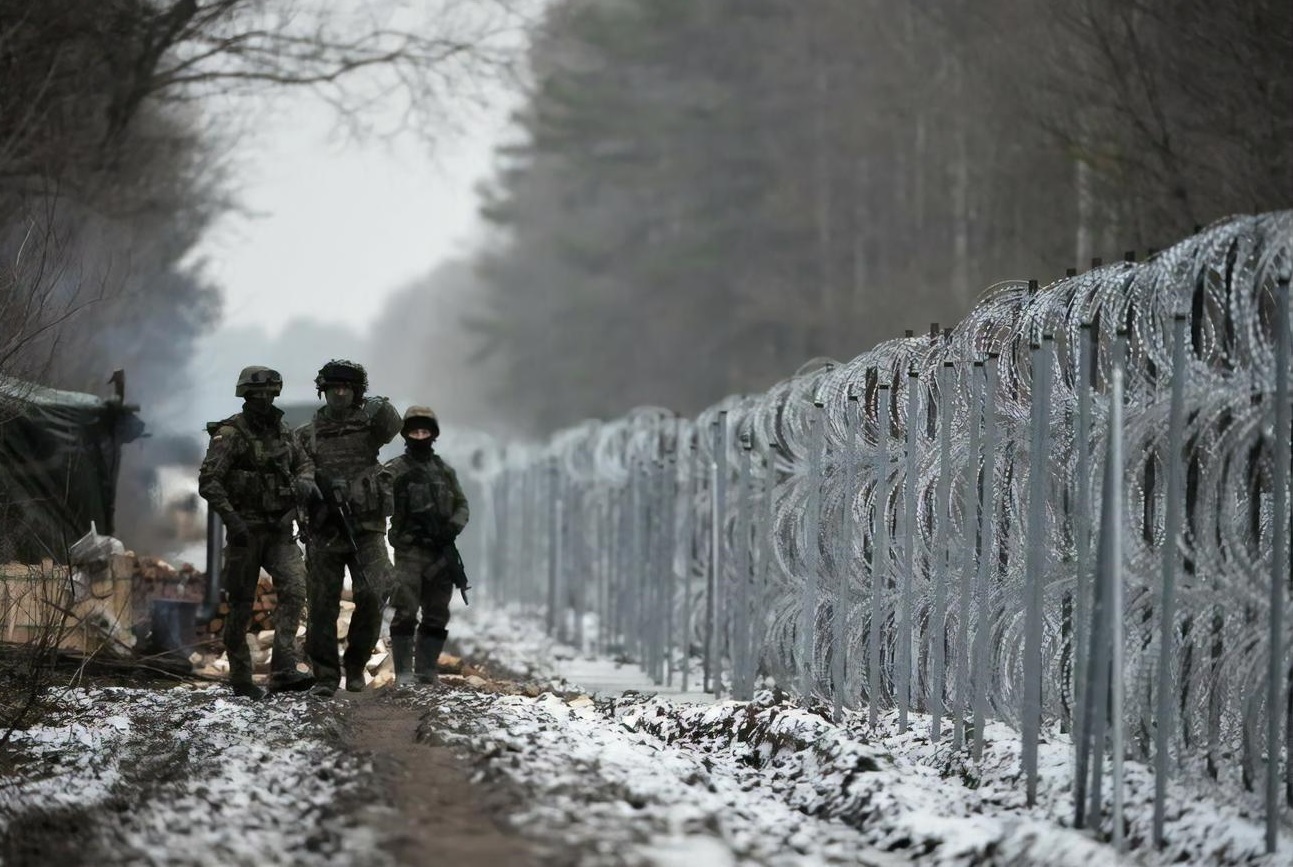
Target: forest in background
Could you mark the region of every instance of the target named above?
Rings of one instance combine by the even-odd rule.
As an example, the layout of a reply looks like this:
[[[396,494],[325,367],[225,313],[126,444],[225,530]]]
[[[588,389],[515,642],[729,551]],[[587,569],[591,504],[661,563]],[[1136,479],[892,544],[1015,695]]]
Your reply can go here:
[[[1018,3],[886,3],[864,0],[555,0],[531,39],[527,101],[517,116],[519,140],[499,152],[498,174],[483,192],[494,237],[475,261],[484,296],[464,321],[493,374],[485,384],[510,422],[535,434],[649,403],[691,414],[730,393],[765,389],[816,355],[848,358],[906,330],[956,322],[986,287],[1004,279],[1056,279],[1068,268],[1165,246],[1221,216],[1290,207],[1293,186],[1293,5],[1275,0],[1089,0]]]
[[[219,322],[221,294],[192,252],[217,217],[239,207],[239,168],[231,159],[238,137],[255,136],[254,118],[283,93],[308,89],[334,107],[339,127],[363,136],[375,105],[394,106],[407,129],[431,139],[447,120],[447,103],[464,101],[479,77],[505,69],[513,51],[498,42],[513,24],[512,0],[440,0],[389,8],[359,0],[89,0],[0,0],[0,373],[100,395],[113,368],[127,370],[128,398],[149,405],[187,386],[195,340]]]
[[[514,142],[498,151],[496,175],[481,189],[490,238],[393,294],[361,352],[371,365],[406,376],[391,386],[429,396],[455,421],[504,433],[537,434],[648,403],[690,414],[730,393],[764,389],[816,356],[847,358],[905,330],[956,322],[985,288],[1002,279],[1054,279],[1070,268],[1166,245],[1223,215],[1289,207],[1293,183],[1293,6],[1271,0],[1218,4],[1201,0],[886,4],[873,0],[551,0],[532,28]],[[402,93],[415,124],[434,130],[466,70],[505,66],[482,40],[484,4],[441,0],[436,8],[472,10],[461,22],[444,13],[392,45],[354,27],[331,6],[315,18],[286,15],[292,0],[53,0],[0,2],[0,371],[100,394],[113,367],[127,369],[128,399],[150,405],[171,391],[190,389],[195,340],[219,321],[220,294],[190,252],[215,219],[237,205],[238,172],[227,156],[240,128],[216,123],[212,102],[299,87],[322,89],[346,123],[366,101]],[[367,91],[348,88],[351,72],[387,65],[392,73]]]
[[[395,106],[407,129],[430,139],[446,122],[446,105],[468,98],[477,77],[504,70],[514,51],[498,41],[512,24],[511,0],[434,0],[392,8],[352,0],[0,0],[0,376],[108,397],[113,370],[124,369],[126,401],[139,406],[153,434],[169,434],[161,407],[210,372],[191,365],[200,340],[220,322],[222,294],[194,252],[217,218],[239,208],[240,173],[234,145],[257,134],[255,118],[286,92],[310,90],[335,109],[339,127],[362,137],[373,105]],[[163,436],[125,448],[119,485],[118,529],[135,544],[151,545],[145,526],[154,507],[155,465],[190,457],[192,450]],[[0,404],[0,436],[6,419],[23,407],[16,402]],[[180,431],[199,443],[200,423]],[[221,389],[232,400],[233,373]],[[234,368],[259,360],[244,353]],[[0,549],[9,531],[0,527]],[[0,490],[0,504],[14,493]]]

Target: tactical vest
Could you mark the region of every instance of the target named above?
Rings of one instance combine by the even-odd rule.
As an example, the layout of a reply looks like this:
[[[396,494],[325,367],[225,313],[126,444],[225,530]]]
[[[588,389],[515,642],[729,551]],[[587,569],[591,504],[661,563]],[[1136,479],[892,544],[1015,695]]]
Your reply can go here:
[[[241,413],[220,421],[207,423],[207,431],[212,437],[223,427],[233,427],[248,447],[241,450],[225,477],[224,484],[233,508],[247,520],[254,521],[258,518],[276,522],[296,506],[292,483],[290,434],[285,426],[280,423],[277,429],[256,434]]]
[[[411,529],[432,535],[445,526],[453,514],[455,506],[455,493],[442,459],[434,454],[426,461],[421,461],[406,455],[399,457],[395,470],[398,477],[395,483],[401,490],[406,513],[398,518]]]
[[[357,519],[364,521],[384,520],[392,512],[392,497],[378,458],[379,447],[372,432],[372,420],[362,408],[356,408],[344,419],[339,421],[329,418],[321,410],[303,430],[302,443],[315,463],[316,481],[321,485],[343,483],[349,504]]]

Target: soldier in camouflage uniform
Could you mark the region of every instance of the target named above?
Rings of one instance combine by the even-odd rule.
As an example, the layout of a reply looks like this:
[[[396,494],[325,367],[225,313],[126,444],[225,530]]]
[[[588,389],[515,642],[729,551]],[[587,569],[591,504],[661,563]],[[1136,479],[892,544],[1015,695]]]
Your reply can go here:
[[[255,365],[241,370],[235,390],[236,396],[244,398],[243,411],[206,427],[212,438],[199,472],[199,493],[223,520],[227,543],[224,579],[230,607],[222,637],[228,653],[231,686],[236,695],[260,699],[265,692],[253,682],[252,660],[245,638],[250,623],[260,570],[263,566],[273,579],[276,596],[270,691],[307,689],[315,679],[296,668],[295,639],[305,595],[305,568],[292,531],[297,497],[314,489],[312,464],[298,448],[273,401],[283,386],[279,372]]]
[[[347,533],[337,509],[313,510],[311,515],[327,515],[321,520],[311,517],[307,540],[308,606],[306,649],[317,681],[312,694],[330,698],[339,686],[343,662],[347,691],[363,690],[364,670],[380,634],[383,597],[389,590],[391,568],[385,541],[386,520],[391,511],[390,482],[377,458],[379,449],[394,438],[402,423],[398,413],[385,397],[364,398],[369,383],[363,366],[347,360],[331,360],[320,369],[315,385],[326,402],[310,422],[297,429],[297,439],[315,466],[315,478],[326,501],[337,495],[349,513],[351,535]],[[344,659],[339,658],[337,624],[345,568],[350,567],[354,604]]]
[[[405,412],[402,432],[406,445],[405,453],[385,464],[393,484],[394,506],[389,535],[395,554],[396,585],[391,600],[395,612],[390,626],[391,646],[398,686],[412,685],[415,676],[420,683],[435,684],[437,661],[446,640],[450,601],[454,590],[451,574],[454,541],[469,520],[468,502],[451,467],[432,450],[440,431],[435,413],[428,407],[412,406]]]

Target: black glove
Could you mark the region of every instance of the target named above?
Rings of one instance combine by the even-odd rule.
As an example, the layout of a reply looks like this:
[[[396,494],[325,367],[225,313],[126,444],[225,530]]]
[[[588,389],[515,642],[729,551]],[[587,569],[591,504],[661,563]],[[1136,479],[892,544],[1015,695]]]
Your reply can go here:
[[[226,540],[230,546],[239,547],[245,546],[250,541],[250,531],[244,519],[237,512],[231,512],[222,517],[225,528]]]
[[[438,532],[436,538],[437,546],[441,548],[447,547],[455,543],[459,530],[452,526],[447,526]]]

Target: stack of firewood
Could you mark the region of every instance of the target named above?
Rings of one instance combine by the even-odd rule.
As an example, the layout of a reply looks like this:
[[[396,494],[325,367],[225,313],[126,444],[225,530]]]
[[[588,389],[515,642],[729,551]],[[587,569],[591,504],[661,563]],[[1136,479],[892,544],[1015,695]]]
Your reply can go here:
[[[273,615],[277,602],[277,596],[274,590],[272,580],[267,572],[261,571],[258,582],[249,632],[258,633],[274,629]],[[228,601],[222,601],[211,621],[204,626],[199,627],[199,633],[219,639],[229,612]]]
[[[159,557],[136,557],[133,574],[132,605],[137,617],[146,618],[154,599],[179,599],[202,603],[207,592],[207,576],[191,564],[183,563],[177,568]],[[273,629],[273,613],[278,600],[269,574],[261,570],[258,582],[249,633],[263,633]],[[221,636],[229,610],[228,602],[221,600],[210,622],[197,624],[197,637],[200,643],[218,653],[223,652]]]
[[[263,681],[270,672],[275,632],[271,629],[253,629],[246,636],[258,682]],[[228,675],[228,660],[222,644],[216,642],[191,655],[190,660],[200,674],[217,677]],[[366,684],[377,687],[384,686],[394,680],[393,664],[384,640],[378,639],[367,667]],[[339,650],[343,649],[354,607],[352,601],[344,600],[340,603],[338,626]],[[301,643],[305,633],[305,627],[301,624],[296,633],[298,656],[303,659]],[[263,579],[260,588],[263,592],[266,588],[266,583]],[[307,670],[308,666],[302,663],[298,670]]]
[[[134,557],[132,580],[132,605],[134,611],[146,617],[153,599],[173,599],[200,602],[205,595],[207,584],[205,574],[197,570],[192,564],[184,563],[178,568],[159,558],[147,556]]]

